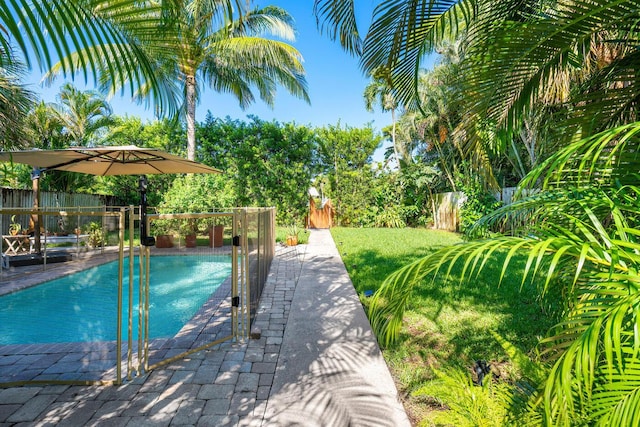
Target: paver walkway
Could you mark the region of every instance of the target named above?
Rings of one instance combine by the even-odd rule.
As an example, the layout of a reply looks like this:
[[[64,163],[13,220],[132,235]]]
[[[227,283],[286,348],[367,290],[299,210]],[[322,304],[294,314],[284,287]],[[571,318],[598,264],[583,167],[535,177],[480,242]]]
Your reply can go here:
[[[262,337],[243,343],[228,343],[192,355],[119,387],[77,386],[35,386],[0,389],[0,426],[171,426],[175,425],[222,426],[410,426],[408,418],[397,398],[397,393],[390,374],[383,360],[363,310],[328,230],[312,230],[309,244],[291,248],[280,247],[274,260],[254,325]]]

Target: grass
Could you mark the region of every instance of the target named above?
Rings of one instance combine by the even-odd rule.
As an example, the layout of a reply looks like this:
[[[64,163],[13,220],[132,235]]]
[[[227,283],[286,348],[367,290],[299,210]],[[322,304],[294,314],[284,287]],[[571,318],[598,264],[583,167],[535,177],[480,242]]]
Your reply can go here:
[[[489,361],[509,380],[518,374],[491,333],[495,331],[521,350],[535,358],[535,347],[539,339],[555,322],[558,309],[552,300],[542,301],[535,283],[521,287],[520,274],[524,267],[524,259],[519,259],[509,269],[503,282],[499,283],[504,253],[492,260],[479,276],[467,281],[460,281],[460,266],[455,266],[450,277],[440,276],[426,280],[416,286],[404,317],[404,323],[398,343],[382,351],[393,374],[410,416],[416,421],[426,418],[431,410],[440,409],[435,395],[432,399],[413,396],[414,392],[434,377],[434,369],[461,369],[469,372],[475,360],[482,359]],[[408,263],[430,254],[447,245],[462,243],[457,234],[421,229],[357,229],[333,228],[332,235],[356,289],[366,307],[365,290],[376,290],[388,274]]]

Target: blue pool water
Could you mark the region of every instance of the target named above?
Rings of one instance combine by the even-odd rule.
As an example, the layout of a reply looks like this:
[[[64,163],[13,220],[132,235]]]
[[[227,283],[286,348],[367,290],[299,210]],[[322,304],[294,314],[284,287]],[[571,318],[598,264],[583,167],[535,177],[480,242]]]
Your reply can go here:
[[[116,339],[116,326],[118,262],[111,262],[10,294],[0,297],[0,344],[52,343],[110,341]],[[149,338],[173,337],[231,273],[230,256],[207,257],[185,256],[151,256]],[[128,262],[125,258],[123,301],[123,340],[127,340],[128,280]],[[134,265],[134,324],[134,339],[137,339],[138,261],[137,256]]]

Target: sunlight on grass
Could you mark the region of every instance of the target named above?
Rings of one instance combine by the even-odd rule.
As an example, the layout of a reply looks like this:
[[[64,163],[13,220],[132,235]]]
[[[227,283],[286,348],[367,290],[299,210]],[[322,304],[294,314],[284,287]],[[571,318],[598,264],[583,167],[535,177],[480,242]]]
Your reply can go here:
[[[437,249],[457,243],[461,241],[460,237],[454,233],[421,229],[332,228],[331,233],[356,290],[360,294],[367,290],[375,291],[385,277],[394,271],[407,264],[436,251]]]
[[[484,359],[499,367],[506,380],[518,375],[510,365],[502,348],[490,332],[495,331],[524,352],[535,358],[538,339],[556,322],[558,310],[550,296],[544,305],[536,286],[530,282],[522,286],[518,274],[524,267],[524,256],[511,265],[503,281],[499,283],[504,257],[503,253],[496,255],[477,277],[465,282],[460,281],[460,265],[454,266],[451,276],[447,278],[442,274],[434,278],[428,278],[414,288],[398,343],[382,351],[394,375],[400,392],[406,396],[405,407],[419,419],[431,409],[432,402],[410,394],[435,377],[433,369],[459,368],[467,372],[476,360]],[[368,305],[364,291],[377,289],[388,274],[411,262],[428,255],[445,246],[462,243],[461,239],[454,233],[420,229],[357,229],[335,228],[331,231],[340,254],[363,304]]]

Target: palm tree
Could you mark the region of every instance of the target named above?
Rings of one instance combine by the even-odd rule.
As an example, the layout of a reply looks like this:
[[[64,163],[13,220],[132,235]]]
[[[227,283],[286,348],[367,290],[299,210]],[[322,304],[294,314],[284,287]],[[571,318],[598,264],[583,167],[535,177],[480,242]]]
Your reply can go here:
[[[61,118],[58,109],[53,105],[39,102],[28,115],[26,119],[26,125],[31,147],[43,149],[61,149],[68,147],[68,138],[64,133],[64,123]]]
[[[41,148],[65,148],[70,145],[81,146],[92,146],[101,144],[104,132],[114,123],[111,114],[111,107],[101,94],[94,91],[80,91],[68,82],[62,87],[58,97],[59,104],[49,105],[41,104],[27,117],[31,128],[29,132],[33,139],[32,145]],[[85,174],[52,170],[47,172],[39,185],[43,189],[68,192],[88,189],[95,181],[95,177]]]
[[[383,112],[391,111],[392,123],[391,138],[394,155],[398,169],[400,169],[401,165],[396,138],[396,112],[399,104],[396,102],[393,89],[388,80],[384,69],[380,69],[373,72],[372,80],[365,88],[364,95],[365,107],[369,113],[373,111],[375,102],[379,104]],[[409,159],[405,158],[402,160],[406,161]]]
[[[151,94],[159,111],[170,110],[175,102],[173,88],[163,86],[156,80],[154,64],[149,52],[150,47],[154,47],[153,55],[170,54],[161,42],[166,34],[157,30],[166,19],[165,9],[167,2],[124,0],[13,0],[0,3],[0,68],[22,59],[30,69],[35,64],[42,70],[52,70],[73,77],[80,73],[86,82],[92,73],[96,86],[106,90],[128,87],[132,96],[141,91]],[[21,53],[21,57],[11,54],[14,50]]]
[[[25,87],[21,82],[24,72],[24,68],[19,62],[14,62],[5,66],[0,65],[0,148],[7,149],[28,146],[28,139],[25,133],[25,126],[24,119],[34,103],[35,98],[34,94]]]
[[[91,146],[99,144],[101,136],[114,121],[111,115],[112,111],[110,104],[106,101],[102,95],[94,91],[80,91],[68,82],[67,84],[63,85],[58,96],[59,105],[54,108],[57,114],[59,120],[63,125],[65,134],[69,137],[71,145],[82,146]]]
[[[180,54],[176,57],[160,58],[157,78],[165,82],[167,86],[179,81],[183,86],[184,106],[187,128],[187,159],[195,159],[196,146],[195,135],[195,118],[196,104],[205,86],[220,92],[232,93],[237,99],[243,109],[255,101],[252,87],[256,88],[261,99],[269,105],[274,105],[276,86],[281,85],[294,95],[309,101],[300,53],[290,45],[280,40],[294,40],[293,20],[282,8],[270,7],[246,11],[238,1],[236,14],[227,13],[228,1],[183,0],[173,2],[169,12],[172,19],[168,21],[169,31],[176,36],[162,42]],[[275,38],[266,38],[264,34]]]

